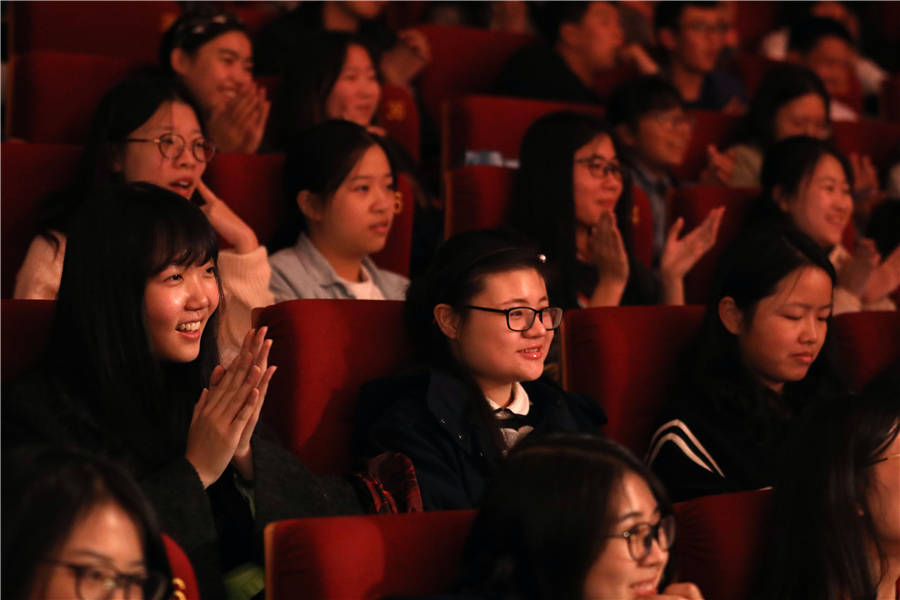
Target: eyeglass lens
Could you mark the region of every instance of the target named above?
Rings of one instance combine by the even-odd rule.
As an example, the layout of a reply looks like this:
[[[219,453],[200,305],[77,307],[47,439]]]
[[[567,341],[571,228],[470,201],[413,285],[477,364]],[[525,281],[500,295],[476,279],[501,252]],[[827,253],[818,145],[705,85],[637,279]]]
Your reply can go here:
[[[186,143],[183,137],[177,134],[166,134],[159,137],[159,148],[164,157],[174,159],[180,157],[184,150]],[[202,138],[198,138],[191,142],[191,150],[195,159],[201,162],[208,162],[212,157],[214,153],[212,145]]]
[[[656,540],[662,550],[669,550],[674,542],[675,528],[675,522],[674,517],[668,516],[659,521],[656,525],[640,524],[630,531],[631,535],[628,538],[630,555],[636,560],[642,560],[650,554],[653,541]]]
[[[555,329],[560,325],[563,312],[561,308],[555,307],[548,307],[540,310],[536,310],[529,307],[512,308],[507,314],[507,323],[509,328],[514,331],[525,331],[531,328],[534,322],[536,315],[540,312],[542,325],[547,329]]]

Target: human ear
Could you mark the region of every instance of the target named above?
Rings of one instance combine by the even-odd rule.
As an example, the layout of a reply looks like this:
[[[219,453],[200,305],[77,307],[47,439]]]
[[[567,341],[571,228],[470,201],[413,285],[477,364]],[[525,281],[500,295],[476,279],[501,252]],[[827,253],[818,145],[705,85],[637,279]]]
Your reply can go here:
[[[182,48],[174,48],[170,54],[170,64],[173,71],[179,75],[184,75],[188,69],[190,61],[190,57]]]
[[[436,323],[444,335],[450,339],[456,339],[459,334],[460,317],[450,305],[441,303],[435,306],[433,312],[434,318]]]
[[[734,335],[738,335],[743,330],[743,314],[736,304],[732,297],[727,296],[720,299],[718,306],[718,313],[720,320],[728,332]]]
[[[299,208],[308,221],[319,221],[322,217],[321,207],[316,196],[307,190],[303,190],[298,193],[296,200]]]
[[[775,204],[784,212],[789,212],[789,206],[787,194],[784,193],[784,188],[780,185],[776,185],[773,189],[772,193],[772,197]]]
[[[565,22],[560,24],[558,32],[558,41],[562,43],[563,45],[571,47],[577,45],[578,35],[578,27],[575,23]]]

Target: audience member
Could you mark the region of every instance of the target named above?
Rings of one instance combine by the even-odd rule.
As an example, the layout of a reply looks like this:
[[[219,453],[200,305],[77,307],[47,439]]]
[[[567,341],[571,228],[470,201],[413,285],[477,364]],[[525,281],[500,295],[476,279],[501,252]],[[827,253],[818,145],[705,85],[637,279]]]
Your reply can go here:
[[[540,19],[541,27],[545,40],[526,47],[511,58],[503,68],[494,83],[493,92],[500,95],[585,103],[598,103],[603,100],[594,89],[594,80],[597,75],[615,67],[617,54],[623,45],[623,35],[616,6],[611,2],[591,2],[555,2],[547,4]]]
[[[373,52],[386,83],[407,88],[431,60],[430,50],[427,39],[419,30],[412,28],[395,32],[387,26],[382,15],[385,3],[378,1],[330,1],[326,2],[303,2],[264,28],[256,38],[256,48],[259,59],[259,72],[263,74],[284,74],[288,65],[302,50],[305,39],[314,34],[325,31],[350,33],[360,35]]]
[[[384,142],[358,125],[345,120],[332,120],[318,125],[299,138],[288,153],[285,165],[285,189],[290,215],[273,250],[283,247],[269,258],[272,270],[271,289],[277,301],[302,298],[402,299],[409,281],[405,277],[378,268],[368,256],[384,248],[395,214],[401,210],[403,200],[396,189],[395,169]]]
[[[738,127],[734,139],[736,143],[721,154],[713,145],[708,148],[710,162],[704,179],[713,183],[728,185],[734,187],[759,187],[760,175],[764,154],[775,142],[788,137],[802,135],[824,139],[830,138],[831,133],[829,115],[829,96],[821,80],[813,71],[799,65],[783,64],[772,68],[767,72]]]
[[[747,99],[742,85],[737,79],[717,68],[720,56],[725,46],[728,29],[718,3],[697,1],[686,2],[667,1],[656,4],[654,20],[658,42],[665,51],[663,71],[667,79],[675,86],[687,107],[720,111],[737,114],[743,111]]]
[[[171,587],[171,572],[155,515],[135,482],[118,466],[106,460],[72,450],[29,448],[3,455],[3,597],[18,600],[37,598],[144,598],[151,600],[166,598]]]
[[[266,89],[253,82],[253,51],[246,27],[232,14],[203,6],[189,11],[180,16],[164,34],[160,48],[160,60],[163,68],[177,76],[188,88],[199,104],[206,131],[220,151],[255,153],[262,142],[271,105],[266,97]]]
[[[357,452],[367,457],[387,451],[401,452],[412,459],[426,510],[472,508],[480,503],[486,485],[509,450],[527,436],[559,431],[594,432],[606,421],[602,409],[591,399],[570,394],[541,374],[554,333],[562,321],[563,310],[550,304],[545,283],[543,257],[513,234],[496,231],[474,231],[460,234],[443,243],[425,275],[412,283],[406,298],[404,322],[424,367],[367,384],[361,392],[357,415]]]
[[[262,529],[273,520],[311,515],[359,511],[359,501],[350,483],[315,477],[256,424],[274,369],[266,364],[271,342],[264,339],[265,329],[248,331],[238,356],[225,369],[219,364],[215,332],[218,325],[221,287],[217,271],[217,236],[199,207],[171,192],[143,182],[113,187],[82,210],[70,229],[66,260],[47,352],[41,366],[18,382],[13,394],[4,397],[2,438],[4,450],[27,444],[70,445],[117,459],[137,478],[159,515],[163,529],[183,547],[192,562],[204,598],[224,598],[223,573],[229,572],[229,588],[257,593],[262,586],[261,555]]]
[[[808,67],[822,79],[831,98],[830,117],[832,121],[857,121],[860,117],[852,107],[836,99],[846,97],[850,91],[850,77],[853,72],[855,58],[853,40],[850,34],[844,26],[834,20],[826,18],[812,18],[796,24],[791,28],[787,56],[788,60]]]
[[[205,139],[203,127],[198,121],[196,108],[186,91],[171,78],[149,71],[128,78],[106,93],[94,117],[74,186],[48,198],[39,227],[41,232],[33,241],[17,276],[14,297],[29,299],[55,299],[59,289],[69,227],[93,192],[122,181],[144,181],[163,187],[197,203],[219,236],[233,248],[221,251],[219,263],[228,308],[224,311],[219,336],[223,360],[231,361],[251,324],[251,308],[273,303],[268,287],[270,274],[265,247],[260,246],[253,230],[207,187],[200,179],[216,148]]]
[[[516,599],[529,600],[577,600],[634,599],[703,600],[700,591],[693,583],[671,583],[670,555],[676,536],[675,516],[666,491],[654,474],[625,448],[602,438],[588,435],[558,434],[534,440],[529,439],[513,450],[489,487],[466,544],[460,588],[466,595],[445,597],[478,600]]]
[[[864,310],[895,310],[895,306],[888,296],[900,286],[900,250],[895,251],[883,262],[872,240],[863,238],[856,241],[856,247],[853,253],[843,246],[842,240],[853,210],[852,184],[853,176],[849,161],[836,147],[825,141],[806,137],[793,137],[775,144],[766,155],[762,170],[763,195],[750,216],[751,220],[769,218],[787,220],[807,235],[827,253],[837,272],[838,278],[834,296],[834,314]]]
[[[551,300],[566,308],[585,306],[614,306],[620,304],[684,304],[683,276],[714,243],[723,210],[713,212],[701,226],[682,238],[678,238],[683,222],[678,222],[668,231],[657,275],[637,260],[633,254],[631,179],[619,162],[616,144],[610,131],[599,119],[583,114],[564,112],[545,116],[530,127],[523,140],[509,217],[510,224],[534,240],[559,271],[559,278],[550,285]]]
[[[774,600],[786,600],[800,597],[840,600],[847,598],[895,599],[900,579],[900,431],[900,364],[894,364],[892,373],[886,373],[858,397],[845,397],[811,406],[783,454],[776,484],[776,503],[772,542],[767,556],[769,567],[761,597]]]
[[[651,76],[634,80],[619,87],[610,98],[607,115],[618,137],[624,145],[623,160],[630,169],[634,181],[646,194],[650,202],[654,227],[653,254],[655,263],[659,262],[665,245],[668,217],[666,208],[668,192],[676,183],[668,171],[683,161],[692,130],[692,118],[685,112],[684,105],[678,92],[673,86],[658,76]]]
[[[712,494],[761,488],[773,484],[778,448],[784,441],[786,428],[803,407],[842,390],[826,344],[832,312],[832,294],[836,278],[833,267],[821,249],[804,235],[791,229],[770,226],[753,230],[737,241],[723,260],[698,337],[688,353],[682,379],[651,440],[647,460],[676,501]]]

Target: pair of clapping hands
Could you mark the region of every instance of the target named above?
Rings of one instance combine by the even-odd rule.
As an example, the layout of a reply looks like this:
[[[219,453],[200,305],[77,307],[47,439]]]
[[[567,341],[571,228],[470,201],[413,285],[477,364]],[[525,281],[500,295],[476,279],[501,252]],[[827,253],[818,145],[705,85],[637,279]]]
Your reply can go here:
[[[208,117],[206,124],[207,133],[219,151],[251,153],[256,152],[262,142],[271,105],[267,98],[265,88],[252,82],[239,89],[234,97],[223,101],[214,106]]]

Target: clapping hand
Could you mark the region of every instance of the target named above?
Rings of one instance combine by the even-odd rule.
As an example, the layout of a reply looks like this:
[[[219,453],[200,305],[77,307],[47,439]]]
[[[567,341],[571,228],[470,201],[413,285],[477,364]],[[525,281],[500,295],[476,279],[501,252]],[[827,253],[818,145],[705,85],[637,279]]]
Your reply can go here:
[[[718,233],[725,207],[719,207],[711,211],[700,225],[690,233],[680,238],[678,237],[684,224],[683,218],[679,218],[671,227],[661,256],[660,269],[662,278],[681,279],[714,244]]]
[[[210,137],[219,151],[253,153],[258,149],[261,143],[270,109],[270,103],[267,99],[265,88],[252,83],[240,89],[235,97],[221,103],[213,108],[206,125]]]

